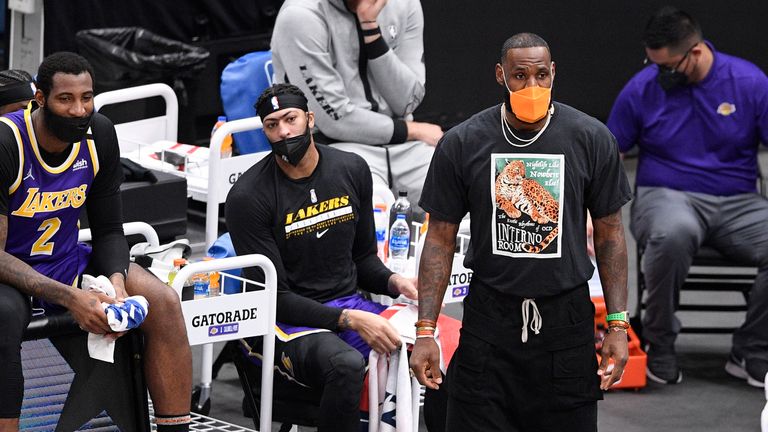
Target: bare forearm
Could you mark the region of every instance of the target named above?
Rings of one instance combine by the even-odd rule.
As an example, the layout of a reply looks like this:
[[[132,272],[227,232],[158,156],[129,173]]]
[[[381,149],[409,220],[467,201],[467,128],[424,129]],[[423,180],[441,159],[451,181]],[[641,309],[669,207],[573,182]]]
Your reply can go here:
[[[607,308],[609,313],[627,310],[627,250],[620,210],[611,215],[594,220],[594,245],[598,268]]]
[[[454,255],[456,234],[458,225],[440,221],[432,221],[426,239],[419,266],[418,284],[419,298],[419,319],[436,320],[440,312],[443,298],[449,279]]]
[[[12,286],[27,295],[43,299],[51,303],[58,304],[68,308],[74,296],[74,290],[70,287],[46,277],[39,273],[22,261],[4,251],[0,251],[0,282]]]
[[[6,216],[0,214],[0,282],[13,287],[25,294],[67,307],[72,299],[72,289],[65,285],[44,276],[19,259],[5,252],[5,248],[8,229],[8,220]]]

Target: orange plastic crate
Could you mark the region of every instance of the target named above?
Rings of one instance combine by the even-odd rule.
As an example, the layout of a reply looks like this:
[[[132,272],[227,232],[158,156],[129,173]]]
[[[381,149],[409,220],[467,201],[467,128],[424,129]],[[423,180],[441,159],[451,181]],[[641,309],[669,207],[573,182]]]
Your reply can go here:
[[[647,356],[640,345],[639,339],[633,329],[629,327],[628,332],[628,344],[629,356],[621,382],[613,386],[612,389],[616,389],[631,388],[638,389],[646,386],[646,370]],[[598,323],[605,325],[605,320],[607,315],[605,303],[603,297],[591,297],[595,307],[595,330],[596,332]],[[600,356],[598,352],[597,357],[600,362]]]

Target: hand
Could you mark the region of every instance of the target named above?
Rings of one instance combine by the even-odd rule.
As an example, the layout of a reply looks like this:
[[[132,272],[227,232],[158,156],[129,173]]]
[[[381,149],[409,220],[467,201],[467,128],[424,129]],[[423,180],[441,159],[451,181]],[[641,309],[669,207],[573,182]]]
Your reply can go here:
[[[417,339],[412,352],[410,360],[410,366],[413,371],[415,376],[419,383],[433,390],[437,390],[442,382],[442,374],[439,367],[440,363],[440,355],[438,346],[433,338],[421,338]]]
[[[354,7],[354,10],[360,22],[365,21],[376,21],[378,16],[387,3],[387,0],[356,0],[356,6],[354,6],[355,0],[349,1],[350,5]]]
[[[434,124],[421,122],[407,121],[406,122],[408,132],[407,139],[410,140],[416,140],[424,142],[431,146],[436,146],[438,142],[443,135],[443,132],[440,126]]]
[[[621,380],[628,357],[627,334],[621,331],[610,332],[605,336],[601,352],[601,361],[597,373],[601,378],[601,382],[600,386],[601,390],[607,390],[612,386]]]
[[[107,322],[106,315],[101,304],[104,299],[115,301],[105,295],[79,290],[79,289],[74,290],[75,296],[74,301],[69,306],[69,310],[77,323],[79,324],[80,328],[90,333],[99,334],[111,333],[111,330]]]
[[[388,291],[394,295],[401,294],[410,299],[414,300],[418,300],[417,278],[406,278],[394,272],[388,281]]]
[[[381,354],[385,354],[391,352],[400,346],[401,342],[399,334],[389,322],[388,320],[376,314],[364,311],[348,309],[344,311],[348,313],[349,321],[349,328],[357,332],[370,347],[375,351]]]
[[[115,298],[116,302],[124,302],[126,297],[128,297],[125,287],[125,276],[121,273],[115,273],[108,277],[113,286],[116,294]],[[114,303],[113,301],[108,303]]]

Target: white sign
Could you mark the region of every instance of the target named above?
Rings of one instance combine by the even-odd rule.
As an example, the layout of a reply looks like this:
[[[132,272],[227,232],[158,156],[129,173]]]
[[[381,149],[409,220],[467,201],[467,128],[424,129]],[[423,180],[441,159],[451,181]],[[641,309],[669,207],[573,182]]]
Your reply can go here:
[[[464,255],[456,254],[454,257],[451,274],[449,278],[448,284],[443,301],[445,304],[452,303],[461,302],[468,293],[470,283],[473,275],[473,271],[464,267],[463,262],[462,263]]]
[[[243,173],[271,152],[259,152],[257,153],[247,154],[234,157],[221,159],[221,165],[220,178],[215,181],[213,187],[218,187],[218,192],[219,202],[225,202],[228,193],[231,188]]]
[[[190,345],[197,345],[231,340],[266,334],[267,330],[268,308],[268,297],[266,291],[250,292],[199,299],[181,302]]]

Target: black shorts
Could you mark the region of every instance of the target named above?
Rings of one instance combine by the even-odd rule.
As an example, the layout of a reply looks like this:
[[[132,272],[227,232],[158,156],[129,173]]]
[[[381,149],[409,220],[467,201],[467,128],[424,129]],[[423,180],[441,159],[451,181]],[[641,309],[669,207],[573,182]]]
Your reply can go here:
[[[447,373],[446,382],[449,396],[447,420],[447,430],[467,432],[476,431],[597,431],[597,400],[602,399],[594,341],[594,309],[586,286],[551,297],[540,297],[535,300],[542,319],[542,328],[537,336],[529,327],[527,343],[521,341],[522,315],[521,310],[522,298],[501,295],[491,290],[474,285],[465,301],[464,321],[459,346]]]
[[[19,418],[23,398],[24,386],[21,359],[21,343],[24,332],[31,319],[31,313],[30,298],[14,288],[0,283],[0,331],[0,387],[0,418]]]

